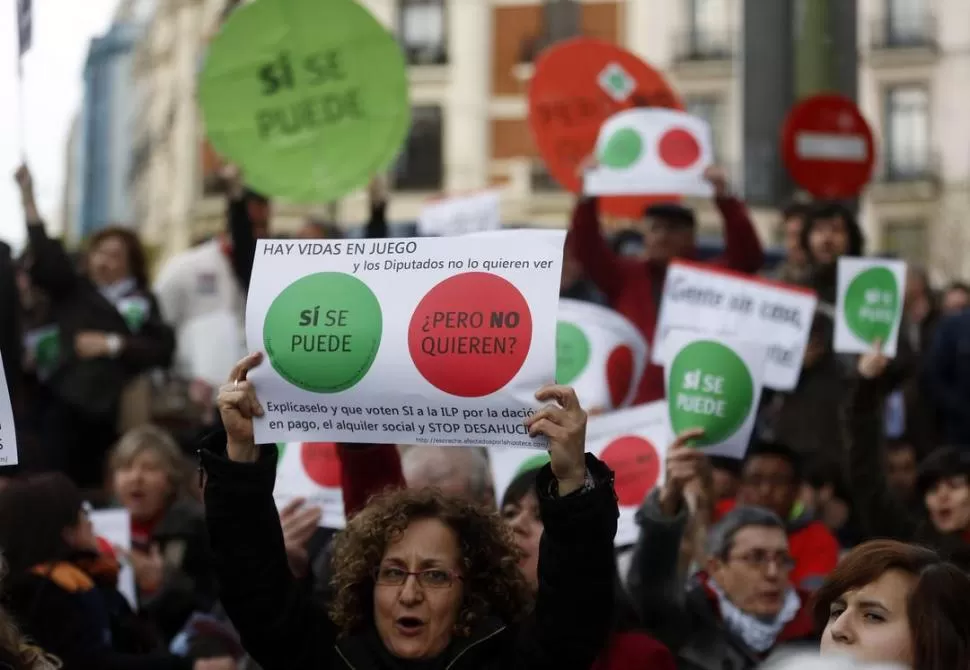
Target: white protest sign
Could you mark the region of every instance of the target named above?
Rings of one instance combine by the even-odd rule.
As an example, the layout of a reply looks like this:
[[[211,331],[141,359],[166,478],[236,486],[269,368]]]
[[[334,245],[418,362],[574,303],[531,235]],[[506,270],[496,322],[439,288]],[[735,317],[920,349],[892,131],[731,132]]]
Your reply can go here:
[[[266,414],[255,421],[255,436],[258,442],[317,441],[543,448],[548,440],[529,436],[523,421],[540,406],[533,396],[538,388],[555,380],[555,333],[564,231],[528,232],[518,244],[511,234],[440,238],[309,241],[259,240],[245,317],[248,349],[265,353],[265,361],[249,374]]]
[[[556,342],[557,352],[556,383],[573,386],[582,405],[586,409],[613,409],[630,405],[632,401],[647,361],[647,344],[639,330],[623,316],[611,309],[583,301],[560,298]]]
[[[8,385],[3,366],[2,357],[0,357],[0,466],[10,466],[18,464],[18,451],[14,418]]]
[[[346,524],[341,484],[341,464],[335,443],[308,442],[281,444],[277,445],[280,452],[273,496],[280,510],[294,499],[303,498],[306,505],[320,508],[322,515],[318,526],[341,530]]]
[[[679,435],[687,430],[700,428],[705,431],[703,436],[693,441],[693,445],[710,454],[742,459],[749,443],[761,397],[763,371],[766,363],[767,349],[761,344],[683,330],[671,330],[667,337],[669,363],[665,366],[665,382],[671,430],[673,435]]]
[[[705,121],[676,110],[656,108],[638,108],[619,112],[609,119],[601,126],[596,145],[597,166],[586,173],[584,181],[584,194],[601,196],[669,194],[711,197],[714,193],[712,185],[704,178],[704,171],[714,163],[713,141],[710,127]]]
[[[587,451],[594,454],[615,472],[614,486],[620,510],[615,545],[619,547],[633,545],[636,541],[640,532],[635,520],[636,512],[646,496],[663,479],[664,463],[667,447],[673,440],[668,421],[666,402],[659,401],[594,417],[589,420],[587,432]]]
[[[842,258],[838,260],[838,287],[834,341],[834,350],[838,353],[864,353],[869,351],[877,340],[882,342],[883,353],[891,358],[896,356],[900,325],[902,317],[906,276],[906,265],[905,261],[865,258]]]
[[[588,422],[586,449],[607,464],[615,473],[615,489],[620,507],[620,519],[614,545],[621,547],[635,543],[639,531],[634,519],[636,511],[649,491],[662,481],[664,456],[668,445],[672,440],[667,418],[666,402],[659,401],[593,417]],[[489,448],[489,460],[497,497],[501,501],[513,480],[524,472],[539,468],[550,460],[545,453],[534,454],[520,449]]]
[[[121,567],[118,577],[118,590],[125,598],[136,612],[138,608],[136,583],[134,570],[130,562],[123,554],[130,553],[132,549],[131,528],[131,520],[129,510],[121,509],[92,510],[88,515],[96,535],[124,553],[118,557]]]
[[[764,386],[784,391],[796,388],[817,304],[815,293],[807,289],[685,261],[675,261],[669,266],[652,352],[653,363],[663,366],[669,358],[665,348],[665,335],[673,328],[761,343],[768,347],[768,359],[764,372]]]
[[[418,220],[418,233],[424,236],[449,236],[491,231],[501,229],[501,206],[499,191],[487,191],[478,194],[448,198],[430,203],[421,210]]]

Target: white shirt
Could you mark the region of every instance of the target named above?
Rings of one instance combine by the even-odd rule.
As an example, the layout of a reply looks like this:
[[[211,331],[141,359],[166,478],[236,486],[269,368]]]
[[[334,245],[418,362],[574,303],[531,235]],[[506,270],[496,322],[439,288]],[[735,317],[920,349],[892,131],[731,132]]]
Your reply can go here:
[[[218,241],[212,240],[172,257],[161,270],[154,287],[164,319],[175,329],[177,337],[176,367],[181,374],[216,385],[223,382],[234,364],[246,354],[243,324],[245,317],[245,297],[233,272],[231,264]]]

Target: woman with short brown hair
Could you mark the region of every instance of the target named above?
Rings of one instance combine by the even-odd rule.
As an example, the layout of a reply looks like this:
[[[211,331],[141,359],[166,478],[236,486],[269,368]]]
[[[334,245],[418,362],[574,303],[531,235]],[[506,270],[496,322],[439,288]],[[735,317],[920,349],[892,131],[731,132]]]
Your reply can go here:
[[[875,540],[858,546],[847,554],[817,592],[814,610],[817,626],[824,629],[821,644],[821,653],[847,655],[865,663],[893,663],[915,670],[961,670],[970,668],[970,577],[929,549],[892,540]]]

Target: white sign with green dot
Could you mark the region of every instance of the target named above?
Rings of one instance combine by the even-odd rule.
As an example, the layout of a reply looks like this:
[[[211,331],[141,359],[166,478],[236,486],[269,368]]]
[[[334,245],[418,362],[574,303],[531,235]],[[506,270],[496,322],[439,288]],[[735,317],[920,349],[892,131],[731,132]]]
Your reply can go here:
[[[763,373],[767,359],[767,347],[762,344],[676,329],[668,334],[664,345],[670,359],[665,369],[666,392],[671,430],[675,436],[692,429],[702,429],[704,434],[692,442],[692,446],[703,448],[707,454],[742,458],[750,441],[763,385]]]
[[[711,128],[705,121],[676,110],[639,108],[621,112],[608,119],[600,129],[595,152],[598,165],[586,174],[583,191],[588,195],[610,196],[627,195],[689,195],[709,197],[713,194],[712,186],[704,177],[705,170],[712,165],[714,158]]]
[[[864,353],[870,351],[877,341],[882,343],[883,354],[895,358],[903,307],[906,275],[906,265],[905,261],[870,258],[840,258],[838,262],[838,289],[834,343],[834,350],[838,353]]]

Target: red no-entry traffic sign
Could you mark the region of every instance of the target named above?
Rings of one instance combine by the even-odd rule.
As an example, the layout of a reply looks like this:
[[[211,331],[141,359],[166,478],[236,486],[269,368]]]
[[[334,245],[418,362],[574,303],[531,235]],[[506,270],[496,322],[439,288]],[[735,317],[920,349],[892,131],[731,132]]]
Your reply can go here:
[[[870,180],[875,159],[875,150],[872,130],[853,101],[840,95],[825,94],[803,99],[788,114],[781,133],[782,157],[793,181],[816,197],[834,199],[856,197]]]

